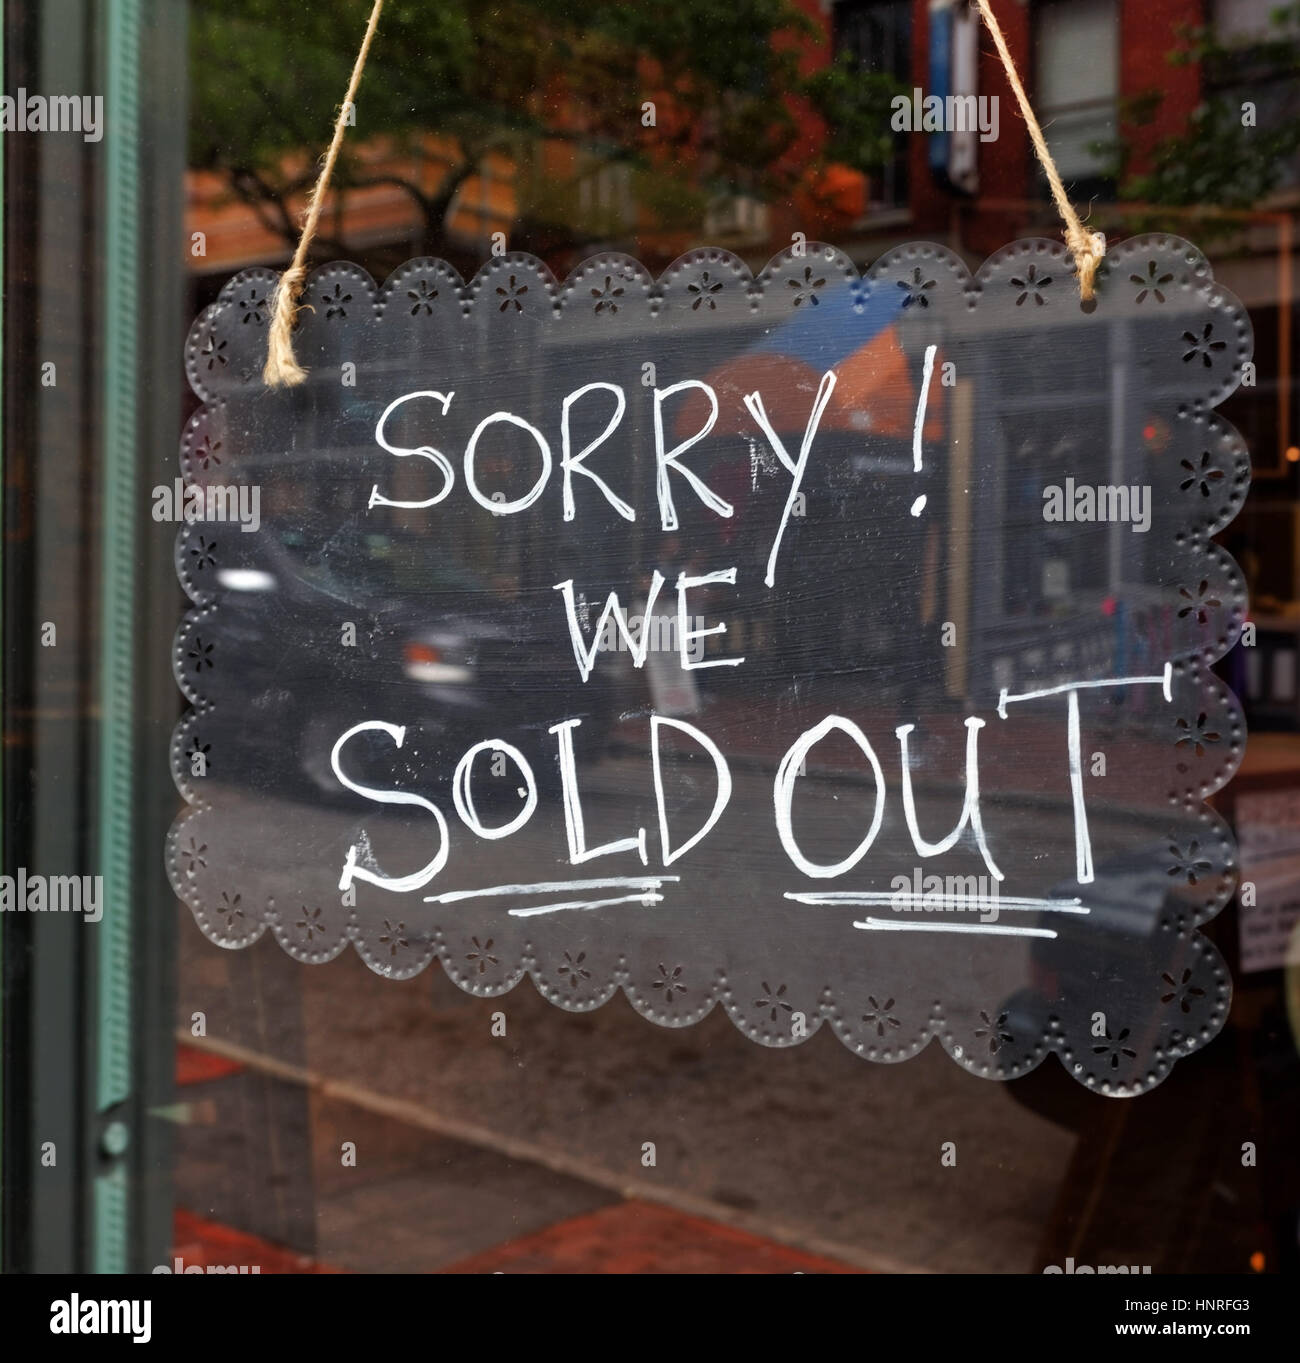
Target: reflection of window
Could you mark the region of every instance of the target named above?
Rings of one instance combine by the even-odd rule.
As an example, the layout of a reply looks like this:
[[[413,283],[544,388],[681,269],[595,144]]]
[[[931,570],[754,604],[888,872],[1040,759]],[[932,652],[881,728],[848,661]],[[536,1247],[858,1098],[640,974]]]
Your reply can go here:
[[[858,68],[892,76],[910,87],[911,69],[911,0],[841,0],[834,8],[833,43],[836,56],[847,55]],[[906,133],[898,133],[895,139],[895,154],[890,164],[871,176],[871,197],[874,205],[884,207],[906,207],[908,191]]]
[[[1208,92],[1223,99],[1231,110],[1248,101],[1254,105],[1258,129],[1270,131],[1282,129],[1297,118],[1295,72],[1297,36],[1294,22],[1278,24],[1271,17],[1278,8],[1277,0],[1213,0],[1210,16],[1216,40],[1231,50],[1223,59],[1207,65],[1204,75]],[[1300,183],[1300,159],[1292,155],[1280,168],[1279,186],[1286,187]]]
[[[1116,129],[1119,67],[1118,56],[1119,19],[1116,0],[1048,0],[1035,6],[1033,35],[1036,76],[1036,108],[1062,179],[1074,183],[1076,193],[1103,191],[1103,157],[1091,145],[1113,139]]]
[[[750,195],[728,195],[717,198],[710,204],[705,217],[705,236],[714,242],[733,241],[745,242],[766,240],[769,228],[768,206],[762,201]]]
[[[1212,0],[1212,21],[1217,35],[1221,40],[1256,39],[1264,36],[1270,28],[1270,13],[1278,7],[1278,0]]]
[[[626,163],[593,158],[578,179],[577,196],[580,222],[595,236],[616,236],[631,230],[635,224],[636,210],[633,192],[631,167]]]

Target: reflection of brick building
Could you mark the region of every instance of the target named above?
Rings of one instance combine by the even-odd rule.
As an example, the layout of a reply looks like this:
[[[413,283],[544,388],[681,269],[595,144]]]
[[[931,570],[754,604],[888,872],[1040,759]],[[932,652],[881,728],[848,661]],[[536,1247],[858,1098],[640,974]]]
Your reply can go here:
[[[1192,110],[1213,91],[1257,102],[1260,124],[1286,116],[1278,74],[1247,60],[1234,73],[1205,71],[1196,62],[1172,63],[1168,58],[1196,25],[1212,24],[1223,39],[1249,45],[1268,33],[1272,0],[995,0],[996,14],[1076,207],[1113,240],[1151,229],[1174,231],[1202,243],[1215,259],[1216,275],[1250,307],[1256,330],[1257,387],[1233,397],[1226,412],[1251,442],[1266,494],[1290,489],[1300,448],[1300,414],[1290,379],[1293,323],[1293,218],[1300,196],[1294,167],[1282,177],[1283,188],[1253,211],[1221,214],[1217,204],[1149,212],[1123,199],[1097,144],[1125,138],[1132,175],[1148,170],[1158,144],[1187,131]],[[974,83],[963,88],[999,99],[1000,125],[997,140],[975,145],[977,183],[970,195],[948,189],[931,166],[931,136],[902,134],[896,163],[871,184],[870,210],[837,241],[865,260],[898,241],[919,238],[947,241],[974,262],[1019,236],[1058,236],[1061,228],[992,39],[980,31]],[[829,42],[870,69],[889,69],[905,89],[934,88],[934,29],[964,0],[839,0],[829,8]],[[1155,90],[1164,98],[1144,101]]]
[[[272,220],[232,193],[226,179],[213,172],[191,170],[187,177],[187,233],[203,232],[202,253],[193,259],[197,272],[226,275],[244,267],[281,260],[289,253],[285,235]],[[504,156],[492,156],[459,187],[448,217],[448,234],[465,248],[484,250],[495,231],[509,232],[515,216],[514,169]],[[361,253],[369,246],[417,239],[420,217],[412,196],[396,184],[379,184],[349,190],[345,196],[340,237],[354,250]],[[450,140],[431,134],[422,140],[421,156],[398,155],[381,145],[370,144],[363,147],[368,170],[400,177],[428,196],[436,193],[457,157]],[[305,156],[302,171],[308,170]]]
[[[1039,0],[1032,5],[1016,0],[998,5],[999,23],[1068,183],[1104,192],[1107,187],[1087,142],[1113,135],[1121,102],[1157,85],[1167,93],[1149,125],[1133,130],[1136,166],[1160,138],[1178,132],[1199,96],[1200,78],[1196,66],[1169,67],[1164,55],[1176,45],[1178,27],[1200,21],[1201,0]],[[985,254],[1024,230],[1031,209],[1024,201],[1043,198],[1032,150],[1002,65],[987,34],[979,32],[975,83],[963,88],[1000,100],[999,138],[978,148],[978,190],[968,198],[943,190],[930,168],[928,137],[911,137],[906,148],[905,200],[879,203],[880,211],[904,210],[911,230],[929,234],[952,231],[957,216],[964,245]],[[887,63],[904,88],[931,91],[935,83],[933,25],[944,21],[950,7],[932,6],[928,0],[842,0],[832,8],[834,44],[872,66]]]

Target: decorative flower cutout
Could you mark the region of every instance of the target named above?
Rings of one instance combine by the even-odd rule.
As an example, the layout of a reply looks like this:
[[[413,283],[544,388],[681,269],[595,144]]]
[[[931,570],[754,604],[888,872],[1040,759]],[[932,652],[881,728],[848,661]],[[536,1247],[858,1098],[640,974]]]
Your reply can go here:
[[[594,311],[597,315],[603,311],[612,314],[617,312],[619,304],[615,301],[624,295],[624,288],[620,285],[615,285],[611,276],[606,275],[603,288],[591,288],[591,296],[595,300]]]
[[[687,992],[686,986],[680,982],[684,967],[677,965],[670,972],[662,962],[658,967],[660,977],[651,984],[653,989],[663,989],[665,1003],[671,1003],[674,993],[683,994]]]
[[[1212,457],[1209,451],[1203,451],[1200,456],[1199,463],[1189,459],[1180,460],[1180,466],[1189,474],[1180,484],[1180,490],[1186,491],[1198,486],[1202,496],[1208,498],[1211,493],[1213,484],[1219,482],[1226,476],[1225,472],[1212,462]]]
[[[1135,302],[1140,305],[1150,294],[1157,303],[1164,303],[1166,299],[1162,288],[1173,281],[1174,277],[1172,273],[1159,273],[1160,268],[1155,260],[1150,260],[1145,276],[1137,273],[1131,274],[1130,281],[1139,287]]]
[[[1093,1054],[1099,1057],[1109,1056],[1109,1069],[1114,1070],[1118,1069],[1121,1058],[1136,1059],[1136,1052],[1123,1044],[1130,1036],[1130,1028],[1121,1029],[1116,1037],[1112,1037],[1109,1028],[1106,1028],[1105,1041],[1092,1047]]]
[[[874,996],[868,996],[868,1003],[871,1011],[862,1015],[861,1020],[869,1026],[875,1027],[877,1037],[884,1037],[887,1028],[897,1029],[901,1026],[900,1021],[889,1012],[895,1005],[894,997],[890,997],[882,1003],[878,1002]]]
[[[346,306],[354,299],[351,293],[344,293],[342,283],[336,282],[331,290],[326,292],[322,297],[325,308],[326,319],[330,320],[337,316],[343,318],[348,317]]]
[[[207,470],[211,464],[220,465],[222,461],[219,452],[222,448],[222,442],[218,439],[214,439],[209,435],[204,435],[195,447],[193,456],[203,470]]]
[[[1215,596],[1209,595],[1210,585],[1208,580],[1202,580],[1194,594],[1186,588],[1180,587],[1180,595],[1187,603],[1178,610],[1179,619],[1194,615],[1198,624],[1205,625],[1208,621],[1210,610],[1221,606],[1221,600]]]
[[[802,280],[794,279],[787,279],[787,286],[797,291],[792,298],[792,305],[797,308],[806,302],[813,306],[819,305],[820,301],[816,292],[823,288],[827,282],[825,277],[813,278],[814,272],[810,266],[805,266]]]
[[[495,941],[489,937],[485,943],[480,943],[477,936],[472,936],[471,941],[474,949],[466,953],[465,959],[471,963],[476,962],[476,972],[481,975],[485,973],[489,964],[494,965],[499,964],[499,958],[490,953]]]
[[[250,284],[247,292],[241,296],[238,305],[241,311],[241,324],[248,325],[250,322],[257,326],[265,325],[268,306],[268,295],[260,285]]]
[[[1038,273],[1036,264],[1031,263],[1023,277],[1012,277],[1009,282],[1011,287],[1021,290],[1015,304],[1021,307],[1031,296],[1037,305],[1043,305],[1045,301],[1041,291],[1052,283],[1052,276]]]
[[[915,305],[926,308],[930,305],[926,293],[937,285],[935,279],[926,279],[920,266],[914,268],[910,280],[900,280],[896,281],[898,287],[905,291],[906,295],[901,306],[905,309]]]
[[[410,945],[405,936],[406,928],[405,923],[400,921],[395,924],[385,918],[384,923],[385,931],[379,938],[380,944],[388,946],[390,957],[394,957],[399,949],[405,949]]]
[[[206,868],[207,864],[206,855],[208,848],[206,843],[199,844],[192,835],[187,846],[183,849],[181,855],[187,860],[186,875],[193,876],[197,868]]]
[[[575,989],[579,987],[580,980],[587,980],[591,978],[591,972],[582,964],[585,960],[586,952],[579,952],[575,958],[565,950],[558,972],[562,980],[567,980],[569,987]]]
[[[777,1021],[778,1012],[782,1010],[788,1014],[793,1012],[792,1005],[784,999],[788,986],[782,982],[774,992],[765,980],[760,983],[765,997],[755,1000],[755,1007],[769,1009],[769,1021]]]
[[[1213,870],[1212,862],[1205,858],[1201,851],[1199,840],[1191,839],[1185,851],[1177,842],[1170,842],[1169,850],[1174,860],[1172,865],[1167,868],[1167,874],[1172,877],[1182,877],[1189,886],[1196,886],[1200,878]]]
[[[407,297],[411,304],[410,309],[410,315],[414,316],[419,315],[422,311],[427,315],[431,315],[434,311],[433,304],[439,295],[439,290],[426,279],[422,278],[415,282],[415,287],[407,290]]]
[[[201,672],[205,666],[210,669],[214,667],[214,661],[212,656],[214,652],[214,645],[210,643],[204,644],[200,636],[196,636],[186,656],[193,661],[195,672]]]
[[[316,934],[323,933],[322,911],[319,906],[309,909],[304,905],[300,907],[302,915],[295,925],[299,932],[305,935],[308,945],[312,942]]]
[[[228,343],[224,339],[220,340],[210,330],[200,348],[200,360],[206,363],[206,368],[210,371],[218,367],[225,367],[229,362],[228,358],[224,353]]]
[[[722,282],[712,278],[709,271],[705,270],[701,275],[699,281],[688,284],[688,292],[696,296],[691,306],[693,310],[697,310],[705,303],[710,310],[716,310],[716,301],[714,296],[722,290],[723,286]]]
[[[217,912],[224,917],[227,931],[233,931],[235,923],[244,919],[246,915],[242,907],[242,896],[238,893],[231,895],[222,890],[221,895],[222,903]]]
[[[1005,1030],[1008,1018],[1008,1012],[1002,1012],[993,1017],[981,1009],[980,1018],[984,1025],[974,1030],[974,1036],[978,1039],[988,1038],[988,1049],[991,1054],[996,1054],[1005,1045],[1014,1041],[1013,1035]]]
[[[1197,758],[1202,757],[1209,746],[1221,741],[1221,734],[1217,731],[1206,730],[1208,719],[1206,712],[1201,712],[1194,723],[1180,717],[1176,722],[1176,726],[1181,732],[1175,743],[1176,747],[1190,746]],[[1179,764],[1179,771],[1186,771],[1186,764]]]
[[[519,283],[516,275],[510,274],[507,286],[498,286],[495,293],[503,299],[499,308],[499,312],[505,312],[513,305],[516,312],[522,312],[521,297],[528,293],[528,285]]]
[[[215,566],[215,542],[208,542],[200,535],[195,545],[191,545],[188,550],[188,554],[194,561],[192,565],[196,571],[203,571],[210,567]]]
[[[1184,1015],[1190,1012],[1193,1000],[1206,996],[1204,990],[1190,984],[1192,977],[1191,968],[1183,969],[1181,977],[1177,980],[1168,973],[1162,973],[1161,977],[1170,990],[1161,996],[1161,1003],[1166,1004],[1177,1000]]]
[[[1225,350],[1227,342],[1212,339],[1213,333],[1213,323],[1206,323],[1200,336],[1187,330],[1183,334],[1183,340],[1190,347],[1183,356],[1184,363],[1189,363],[1199,356],[1207,369],[1212,367],[1214,353]]]

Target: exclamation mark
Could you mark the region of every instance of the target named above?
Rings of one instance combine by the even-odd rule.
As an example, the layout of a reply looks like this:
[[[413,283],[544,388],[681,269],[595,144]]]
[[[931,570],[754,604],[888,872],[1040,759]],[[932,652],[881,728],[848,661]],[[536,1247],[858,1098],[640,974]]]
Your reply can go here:
[[[922,435],[928,399],[928,392],[932,377],[937,348],[936,344],[930,344],[925,349],[922,383],[915,420],[913,436],[913,456],[914,472],[921,473],[923,466]],[[927,496],[923,493],[914,500],[910,513],[915,517],[920,515],[926,504]]]

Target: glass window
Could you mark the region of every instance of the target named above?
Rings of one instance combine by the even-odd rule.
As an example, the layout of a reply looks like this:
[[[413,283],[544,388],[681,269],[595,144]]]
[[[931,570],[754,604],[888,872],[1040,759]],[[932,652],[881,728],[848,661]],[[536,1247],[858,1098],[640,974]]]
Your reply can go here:
[[[1300,414],[1295,391],[1300,29],[1269,2],[993,0],[1072,200],[1111,248],[1088,312],[989,35],[944,53],[945,0],[387,1],[308,257],[311,281],[293,338],[309,382],[287,394],[260,385],[274,290],[295,249],[370,0],[45,0],[4,11],[1,660],[2,1265],[13,1272],[150,1272],[162,1264],[283,1273],[1138,1272],[1174,1295],[1232,1297],[1242,1280],[1300,1269]],[[985,867],[967,802],[968,736],[977,733],[990,834],[1015,860],[990,974],[963,919],[911,955],[915,875]],[[871,827],[871,761],[844,725],[785,760],[812,714],[854,721],[886,767],[878,850],[904,848],[903,888],[826,876]],[[1047,693],[1082,668],[1093,681],[1072,766],[1066,727],[1000,716],[1027,674]],[[1153,736],[1170,640],[1215,663],[1186,669],[1211,698]],[[454,831],[458,879],[396,892],[379,884],[428,863],[439,817]],[[1148,837],[1150,856],[1103,858],[1082,877],[1074,799],[1096,801],[1098,847]],[[710,815],[718,771],[692,724],[731,761],[728,823],[671,862],[668,854]],[[103,914],[27,910],[38,877],[51,877]],[[185,498],[227,487],[259,495],[231,517],[186,514]],[[948,1314],[1041,1346],[1025,1310]],[[1052,516],[1067,504],[1132,508],[1126,522]],[[1109,1001],[1137,979],[1147,991],[1137,1021]],[[683,949],[726,932],[727,968]],[[1148,688],[1121,701],[1107,680],[1122,667]],[[954,88],[929,109],[925,81],[946,71]],[[825,970],[862,972],[842,1003]],[[1126,1065],[1142,1094],[1103,1096]],[[423,400],[382,417],[399,382]],[[1215,1287],[1169,1288],[1178,1274],[1219,1275]],[[1080,919],[1109,935],[1089,957]],[[779,830],[782,781],[800,793]],[[1083,1030],[1067,1049],[1061,1000]],[[746,953],[787,933],[756,970]]]

